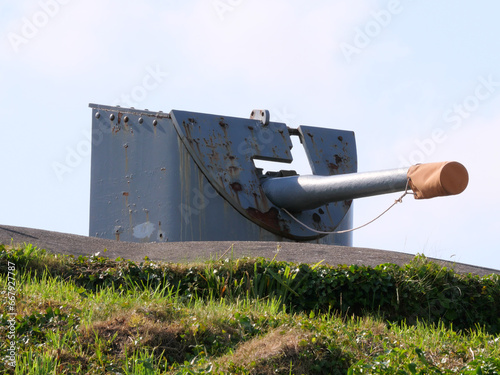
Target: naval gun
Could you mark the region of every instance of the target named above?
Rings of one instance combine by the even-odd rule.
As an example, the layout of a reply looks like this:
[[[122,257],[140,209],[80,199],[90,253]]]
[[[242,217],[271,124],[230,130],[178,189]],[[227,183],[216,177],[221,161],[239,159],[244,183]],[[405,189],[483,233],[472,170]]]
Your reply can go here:
[[[438,163],[419,164],[408,168],[402,168],[375,172],[355,173],[332,176],[317,176],[313,175],[270,178],[264,180],[263,187],[267,197],[277,206],[292,211],[301,211],[313,209],[321,206],[326,202],[334,202],[404,191],[411,189],[416,199],[425,199],[443,196],[460,194],[465,189],[468,183],[468,173],[464,166],[457,162],[442,162]]]
[[[394,192],[412,190],[417,200],[461,193],[468,185],[467,170],[458,162],[431,163],[387,171],[358,173],[355,136],[353,131],[308,126],[290,127],[283,123],[270,121],[270,113],[266,110],[253,110],[249,119],[177,110],[168,113],[91,104],[92,112],[92,148],[90,214],[90,236],[136,242],[195,241],[235,240],[242,241],[296,241],[343,245],[352,245],[352,233],[343,233],[352,228],[353,199]],[[312,176],[299,176],[293,171],[283,170],[265,173],[254,165],[256,160],[292,163],[292,137],[298,137],[311,167]]]

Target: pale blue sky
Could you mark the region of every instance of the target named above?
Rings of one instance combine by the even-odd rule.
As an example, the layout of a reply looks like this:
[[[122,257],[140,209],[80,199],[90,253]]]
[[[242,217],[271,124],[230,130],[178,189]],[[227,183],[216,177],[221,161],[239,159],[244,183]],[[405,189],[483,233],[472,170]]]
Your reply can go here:
[[[380,220],[354,234],[355,245],[415,253],[500,269],[500,248],[496,236],[500,229],[500,200],[494,189],[500,185],[498,174],[500,124],[500,3],[493,0],[477,2],[458,0],[453,1],[369,0],[343,1],[227,0],[171,1],[25,0],[0,4],[0,50],[1,172],[5,182],[0,185],[0,224],[31,227],[87,235],[89,214],[90,159],[86,147],[92,118],[88,103],[128,105],[123,98],[129,95],[136,107],[167,111],[178,109],[245,117],[255,108],[269,108],[272,119],[283,121],[290,126],[307,125],[355,130],[360,171],[396,168],[406,163],[458,160],[470,170],[470,186],[459,196],[417,202],[409,197]],[[355,225],[361,224],[376,216],[393,202],[397,194],[355,201]],[[304,174],[308,169],[299,153],[293,166]],[[60,165],[68,167],[63,174],[56,172]]]

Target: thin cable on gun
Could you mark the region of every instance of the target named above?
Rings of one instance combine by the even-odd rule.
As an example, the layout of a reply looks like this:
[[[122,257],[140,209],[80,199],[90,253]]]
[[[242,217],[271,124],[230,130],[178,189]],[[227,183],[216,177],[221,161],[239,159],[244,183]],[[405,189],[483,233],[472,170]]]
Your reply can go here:
[[[395,201],[392,205],[379,215],[370,221],[358,227],[346,230],[336,231],[330,231],[328,232],[315,230],[299,220],[295,217],[287,210],[283,207],[282,210],[298,223],[313,232],[320,234],[341,234],[351,232],[362,228],[372,223],[378,219],[386,213],[398,203],[402,203],[402,199],[408,194],[415,194],[408,192],[408,187],[410,179],[408,177],[404,193],[397,199]]]

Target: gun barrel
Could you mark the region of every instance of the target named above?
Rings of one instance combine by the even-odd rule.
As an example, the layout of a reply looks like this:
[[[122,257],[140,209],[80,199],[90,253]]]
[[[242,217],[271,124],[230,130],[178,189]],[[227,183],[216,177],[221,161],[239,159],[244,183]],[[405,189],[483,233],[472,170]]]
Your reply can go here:
[[[302,211],[319,207],[327,203],[347,200],[395,192],[404,191],[407,185],[407,176],[408,168],[375,172],[355,173],[330,176],[323,176],[311,175],[268,178],[262,185],[267,197],[277,206],[292,211]]]
[[[407,188],[413,190],[416,199],[425,199],[434,197],[458,194],[465,190],[468,183],[468,172],[462,164],[455,162],[436,163],[422,164],[410,167],[383,171],[324,176],[312,175],[268,178],[261,184],[268,199],[278,207],[297,212],[316,208],[328,203],[403,191]]]

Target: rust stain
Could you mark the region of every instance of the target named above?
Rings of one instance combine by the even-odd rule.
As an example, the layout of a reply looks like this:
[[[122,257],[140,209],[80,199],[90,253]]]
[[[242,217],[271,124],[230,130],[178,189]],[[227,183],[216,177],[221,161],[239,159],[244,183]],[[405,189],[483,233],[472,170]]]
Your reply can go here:
[[[229,166],[228,169],[229,174],[232,175],[238,174],[240,172],[241,168],[236,166]]]
[[[124,113],[118,112],[118,116],[117,123],[120,124],[123,114]]]
[[[130,208],[129,211],[129,230],[131,234],[133,229],[132,220],[132,214],[133,212]],[[127,202],[128,202],[128,198],[127,197]],[[128,203],[127,204],[128,207]]]
[[[279,223],[279,217],[277,208],[273,207],[267,212],[262,212],[254,208],[250,207],[246,209],[248,215],[260,223],[264,225],[277,231],[281,231]]]
[[[334,156],[336,164],[339,164],[343,162],[342,156],[341,158],[338,154],[335,154]]]
[[[256,187],[252,188],[256,191],[258,191],[258,195],[254,193],[256,203],[256,207],[262,207],[263,210],[268,210],[270,202],[268,200],[262,187],[259,183]]]
[[[243,190],[242,185],[240,183],[236,182],[232,183],[231,182],[230,186],[235,192],[239,192]]]
[[[258,194],[255,191],[252,185],[251,187],[250,185],[249,190],[253,192],[252,193],[254,199],[254,203],[255,207],[259,207],[261,206]]]
[[[338,136],[338,139],[341,143],[343,141],[343,137],[342,136]]]
[[[332,205],[332,210],[335,210],[336,206],[335,203],[330,203],[323,206],[325,207],[329,222],[333,225],[333,230],[335,227],[335,222],[330,211],[330,205]]]
[[[128,162],[128,144],[127,147],[123,148],[125,149],[125,170],[127,174],[129,169]]]
[[[123,194],[122,192],[123,196],[127,196],[128,197],[129,196],[129,192],[123,192]]]
[[[159,221],[158,226],[159,227],[158,230],[158,235],[159,237],[163,242],[164,238],[164,234],[162,230],[161,229],[161,221]]]
[[[336,174],[339,168],[339,166],[333,163],[328,163],[327,165],[331,174]]]
[[[185,132],[186,130],[186,135],[189,140],[193,139],[192,138],[191,134],[191,130],[189,126],[186,126],[190,124],[188,123],[187,125],[185,121],[183,121],[183,125]],[[194,122],[194,119],[187,119],[189,120],[193,120]]]

